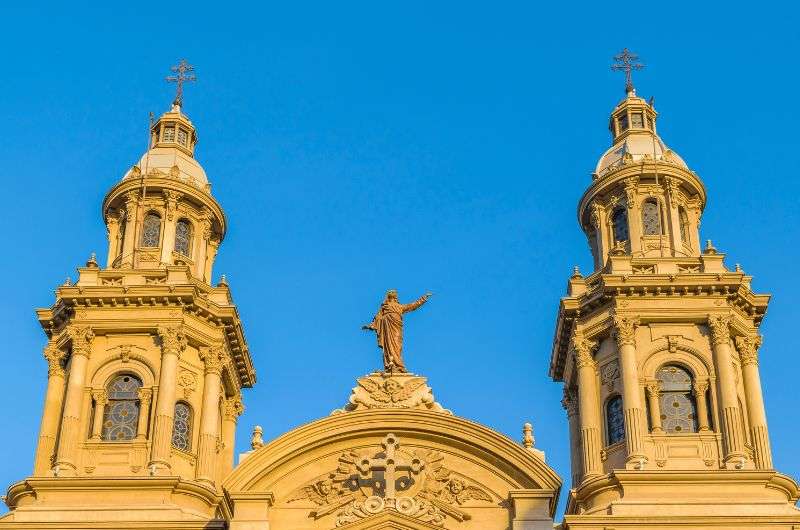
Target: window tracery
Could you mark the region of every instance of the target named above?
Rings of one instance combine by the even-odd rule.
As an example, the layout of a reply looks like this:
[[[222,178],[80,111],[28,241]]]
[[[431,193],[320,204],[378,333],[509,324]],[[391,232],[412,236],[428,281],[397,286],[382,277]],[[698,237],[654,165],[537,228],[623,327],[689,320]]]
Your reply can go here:
[[[183,451],[189,451],[191,447],[192,408],[187,403],[180,401],[176,403],[174,411],[174,419],[172,437],[172,446]]]
[[[183,255],[188,257],[190,253],[190,249],[192,229],[190,224],[186,219],[181,219],[176,223],[175,244],[174,250]]]
[[[690,433],[698,431],[696,404],[692,392],[693,379],[691,374],[684,368],[674,365],[665,365],[656,372],[656,379],[659,385],[659,396],[660,416],[663,430],[669,434]]]
[[[616,395],[608,400],[606,404],[606,416],[607,432],[608,446],[624,440],[625,436],[623,405],[622,396]]]
[[[644,235],[661,235],[661,230],[660,215],[658,203],[654,200],[648,200],[643,203],[642,214],[643,231]]]
[[[614,243],[622,241],[623,242],[629,240],[629,232],[627,214],[626,210],[621,207],[613,211],[612,220]]]
[[[145,217],[143,224],[141,243],[142,247],[158,247],[160,241],[161,219],[157,213],[153,212],[149,212]]]
[[[137,426],[140,406],[139,401],[139,390],[142,386],[142,382],[135,376],[126,374],[115,377],[107,387],[107,395],[108,401],[103,414],[102,439],[108,441],[122,441],[134,439],[137,434]]]

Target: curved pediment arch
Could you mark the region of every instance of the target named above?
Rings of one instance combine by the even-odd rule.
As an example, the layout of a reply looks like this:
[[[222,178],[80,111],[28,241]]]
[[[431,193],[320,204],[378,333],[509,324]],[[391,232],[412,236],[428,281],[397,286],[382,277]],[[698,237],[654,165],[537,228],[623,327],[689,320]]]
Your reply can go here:
[[[361,528],[356,524],[379,517],[402,516],[418,525],[406,528],[421,528],[506,529],[515,512],[536,513],[539,520],[552,522],[561,482],[559,478],[537,453],[482,425],[442,412],[402,409],[383,409],[351,412],[331,416],[300,427],[283,435],[248,455],[223,483],[236,521],[237,501],[244,505],[267,494],[262,511],[272,530],[329,529],[341,527]],[[522,510],[513,508],[521,501],[537,508]]]

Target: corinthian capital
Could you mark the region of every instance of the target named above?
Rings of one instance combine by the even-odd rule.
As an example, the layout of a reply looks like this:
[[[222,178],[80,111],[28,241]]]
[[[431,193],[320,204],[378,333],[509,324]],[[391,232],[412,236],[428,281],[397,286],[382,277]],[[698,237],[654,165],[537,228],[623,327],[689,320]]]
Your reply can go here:
[[[639,324],[639,319],[635,317],[621,316],[614,316],[614,327],[615,325],[614,335],[618,345],[620,348],[624,345],[635,345],[635,332],[636,328]]]
[[[72,326],[68,328],[68,336],[70,337],[72,344],[72,356],[81,355],[88,358],[91,353],[91,343],[94,337],[93,330],[88,326]]]
[[[731,317],[728,315],[721,314],[719,315],[709,315],[708,320],[708,325],[711,332],[712,344],[716,345],[721,344],[730,344],[730,327]]]
[[[693,385],[693,391],[695,396],[704,396],[707,391],[709,387],[709,380],[696,380]]]
[[[737,336],[735,342],[743,365],[758,364],[758,350],[762,342],[762,337],[759,335],[753,335],[751,336]]]
[[[223,414],[225,419],[236,421],[240,415],[244,412],[244,407],[240,397],[239,396],[235,396],[224,400],[223,405]]]
[[[184,349],[186,348],[187,342],[182,326],[178,325],[176,326],[158,326],[157,333],[161,342],[162,354],[173,354],[180,356]]]
[[[62,363],[66,353],[56,346],[51,344],[46,347],[43,353],[45,358],[48,363],[48,376],[64,376],[64,370]]]
[[[209,347],[204,347],[200,348],[199,355],[205,366],[205,373],[212,373],[221,374],[224,365],[227,359],[226,353],[224,348],[221,344]]]
[[[573,333],[571,341],[572,347],[575,353],[575,361],[578,368],[588,367],[595,367],[596,364],[592,356],[592,352],[597,346],[597,342],[585,338],[581,332],[576,329]]]
[[[577,397],[574,390],[570,389],[565,386],[563,390],[563,398],[561,403],[566,412],[568,417],[576,415],[578,411],[578,402]]]

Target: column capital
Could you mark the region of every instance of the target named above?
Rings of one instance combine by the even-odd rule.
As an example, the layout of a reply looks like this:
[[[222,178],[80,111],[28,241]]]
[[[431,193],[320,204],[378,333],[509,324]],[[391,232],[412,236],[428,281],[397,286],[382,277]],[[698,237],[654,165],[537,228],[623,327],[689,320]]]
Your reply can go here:
[[[561,401],[562,406],[565,410],[567,412],[567,416],[570,417],[577,415],[578,411],[578,401],[574,391],[569,389],[565,386],[563,390],[563,397]]]
[[[235,396],[224,400],[223,405],[223,414],[225,419],[228,420],[237,421],[238,417],[244,412],[244,406],[240,397],[239,396]]]
[[[88,359],[91,353],[91,343],[95,335],[91,327],[87,326],[70,326],[67,331],[72,343],[72,356],[83,356]]]
[[[725,344],[730,344],[730,324],[732,319],[730,315],[726,314],[710,314],[708,317],[708,325],[711,332],[712,345]]]
[[[65,372],[62,363],[65,356],[65,352],[59,348],[52,344],[49,344],[44,350],[43,354],[48,364],[48,377],[59,376],[63,377]]]
[[[152,388],[146,388],[140,387],[137,391],[137,396],[141,403],[141,409],[144,409],[146,404],[149,404],[152,397]]]
[[[645,384],[645,388],[648,395],[657,399],[660,394],[660,383],[657,381],[650,381]]]
[[[635,345],[635,331],[640,322],[638,317],[615,315],[613,319],[615,328],[613,334],[617,343],[620,348],[624,345]]]
[[[129,213],[132,213],[131,207],[135,207],[139,200],[140,195],[138,191],[135,190],[127,192],[124,196],[124,200]]]
[[[758,365],[758,350],[762,342],[762,336],[755,334],[757,335],[743,336],[736,336],[735,343],[743,365]]]
[[[223,344],[201,347],[199,353],[200,359],[205,363],[205,373],[208,374],[210,373],[221,374],[223,367],[227,360],[227,356]]]
[[[694,381],[693,386],[693,392],[695,396],[705,395],[709,387],[709,381],[704,379],[699,379]]]
[[[105,405],[108,401],[108,395],[105,389],[99,390],[92,390],[91,394],[93,399],[96,404],[101,404]]]
[[[572,335],[571,342],[572,347],[575,353],[575,361],[578,368],[588,367],[597,367],[592,355],[593,350],[598,346],[597,342],[585,338],[581,331],[575,329]]]
[[[187,340],[182,325],[177,325],[173,326],[158,326],[157,333],[161,341],[162,354],[174,354],[179,357],[185,349],[187,345]]]

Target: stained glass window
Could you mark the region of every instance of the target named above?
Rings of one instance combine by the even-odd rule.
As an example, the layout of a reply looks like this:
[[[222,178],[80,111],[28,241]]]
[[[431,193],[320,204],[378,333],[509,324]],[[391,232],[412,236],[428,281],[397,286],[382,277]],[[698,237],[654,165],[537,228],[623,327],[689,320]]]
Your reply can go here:
[[[629,237],[627,214],[624,208],[619,208],[614,211],[612,217],[614,243],[621,241],[628,241]]]
[[[179,220],[176,225],[175,246],[175,251],[183,255],[188,257],[190,253],[191,231],[191,226],[189,222],[185,220]]]
[[[659,382],[660,390],[659,403],[663,430],[669,434],[697,432],[697,416],[695,403],[692,393],[692,375],[686,370],[676,365],[667,365],[656,371],[656,378]]]
[[[689,244],[689,225],[688,216],[684,207],[679,207],[679,215],[680,231],[681,239],[684,244]]]
[[[165,127],[163,131],[162,141],[167,142],[174,142],[175,140],[175,128],[173,127]]]
[[[131,375],[120,375],[112,380],[107,389],[108,401],[104,411],[102,434],[102,439],[108,441],[119,441],[130,440],[136,437],[139,412],[138,390],[143,385],[139,379]]]
[[[644,202],[642,212],[644,235],[661,235],[660,214],[658,204],[655,200],[649,200]]]
[[[161,219],[158,214],[151,212],[146,215],[144,220],[141,241],[141,245],[144,247],[158,247],[160,241]]]
[[[188,134],[186,130],[182,128],[181,127],[178,131],[178,143],[185,146],[187,144]]]
[[[606,403],[606,414],[607,430],[608,446],[625,439],[625,433],[622,396],[614,396]]]
[[[183,402],[177,402],[175,406],[174,415],[174,420],[172,438],[172,443],[173,447],[186,451],[191,450],[191,434],[192,412],[191,407],[187,404]]]

